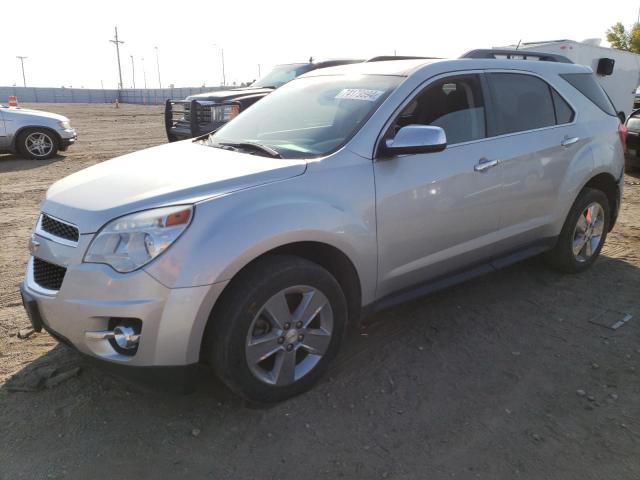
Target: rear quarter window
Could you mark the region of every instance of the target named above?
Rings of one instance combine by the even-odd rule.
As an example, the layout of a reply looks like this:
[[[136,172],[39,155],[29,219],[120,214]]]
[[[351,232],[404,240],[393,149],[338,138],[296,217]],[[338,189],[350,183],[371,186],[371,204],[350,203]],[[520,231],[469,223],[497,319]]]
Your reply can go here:
[[[573,121],[574,117],[574,112],[572,109],[560,94],[552,89],[552,96],[556,114],[556,123],[559,125],[569,123]]]
[[[613,104],[603,89],[598,83],[592,73],[569,73],[567,74],[560,74],[561,77],[569,83],[604,112],[609,115],[613,116],[617,116],[615,108]]]

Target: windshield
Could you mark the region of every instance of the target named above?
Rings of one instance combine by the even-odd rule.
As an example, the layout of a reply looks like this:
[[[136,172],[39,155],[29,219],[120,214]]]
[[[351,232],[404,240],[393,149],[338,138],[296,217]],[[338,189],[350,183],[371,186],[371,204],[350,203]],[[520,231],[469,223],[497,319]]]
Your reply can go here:
[[[286,65],[278,66],[273,69],[264,77],[250,85],[253,87],[269,87],[278,88],[299,76],[311,70],[311,64],[297,64],[293,65]]]
[[[353,136],[389,94],[402,81],[403,77],[371,75],[357,76],[322,76],[297,79],[258,102],[210,136],[207,142],[212,146],[219,146],[223,144],[244,144],[251,143],[269,147],[285,158],[299,158],[323,156],[337,149]]]

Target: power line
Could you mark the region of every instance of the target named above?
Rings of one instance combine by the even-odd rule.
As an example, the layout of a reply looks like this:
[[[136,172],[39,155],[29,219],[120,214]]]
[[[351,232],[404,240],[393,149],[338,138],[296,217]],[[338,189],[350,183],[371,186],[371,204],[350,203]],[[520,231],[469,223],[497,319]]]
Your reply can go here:
[[[16,56],[16,58],[20,59],[21,63],[22,70],[23,82],[24,87],[26,87],[26,80],[24,68],[24,60],[29,57],[23,56]]]
[[[125,42],[118,39],[118,35],[117,26],[115,28],[115,36],[113,40],[109,40],[110,42],[115,44],[117,53],[118,70],[119,74],[119,89],[123,89],[123,86],[120,57],[119,49],[119,45],[124,43]]]

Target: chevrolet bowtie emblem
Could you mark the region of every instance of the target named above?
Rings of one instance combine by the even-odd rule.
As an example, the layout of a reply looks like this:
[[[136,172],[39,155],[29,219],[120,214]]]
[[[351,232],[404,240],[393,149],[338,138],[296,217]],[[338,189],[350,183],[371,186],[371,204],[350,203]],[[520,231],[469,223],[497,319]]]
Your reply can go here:
[[[35,234],[32,234],[29,243],[29,251],[32,255],[36,253],[40,245],[40,244],[37,240]]]

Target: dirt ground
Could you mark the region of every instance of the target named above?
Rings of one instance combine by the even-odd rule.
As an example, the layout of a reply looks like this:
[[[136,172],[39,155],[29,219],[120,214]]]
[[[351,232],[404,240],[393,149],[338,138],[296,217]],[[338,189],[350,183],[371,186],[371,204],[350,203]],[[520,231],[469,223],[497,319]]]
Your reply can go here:
[[[22,340],[16,334],[29,325],[17,292],[27,258],[27,241],[46,187],[63,176],[110,157],[165,142],[160,107],[40,104],[36,107],[67,115],[79,132],[79,141],[65,155],[43,163],[0,154],[0,479],[79,478],[173,478],[254,479],[322,478],[465,479],[640,479],[640,175],[627,175],[622,215],[595,267],[585,274],[570,277],[549,271],[538,258],[374,316],[346,347],[323,382],[307,394],[269,408],[249,407],[233,397],[204,370],[196,392],[186,395],[113,377],[41,332]],[[628,313],[634,317],[618,330],[607,328]]]

